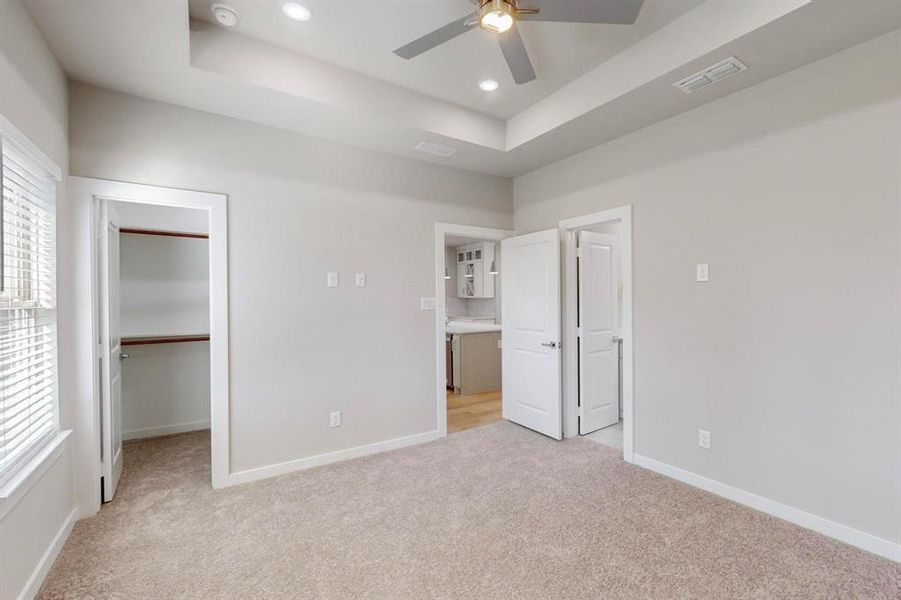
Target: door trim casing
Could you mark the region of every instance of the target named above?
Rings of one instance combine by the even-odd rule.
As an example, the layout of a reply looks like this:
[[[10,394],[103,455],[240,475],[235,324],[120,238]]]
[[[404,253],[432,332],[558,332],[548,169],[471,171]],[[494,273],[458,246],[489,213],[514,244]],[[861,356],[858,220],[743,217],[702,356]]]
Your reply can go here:
[[[456,235],[489,241],[498,242],[515,234],[512,230],[479,227],[440,222],[436,222],[435,227],[435,311],[436,377],[437,388],[436,392],[438,437],[447,437],[446,352],[445,346],[446,334],[444,317],[446,313],[446,286],[444,276],[446,264],[445,240],[447,235]]]
[[[215,488],[231,485],[229,438],[228,232],[227,219],[227,195],[74,176],[68,178],[69,217],[74,235],[72,242],[75,293],[69,308],[74,326],[69,350],[74,352],[75,385],[73,391],[77,396],[74,411],[75,432],[76,501],[80,519],[98,513],[101,504],[100,489],[99,356],[97,310],[98,305],[97,240],[94,229],[99,202],[105,200],[205,210],[209,216],[209,239],[211,423],[211,485]]]
[[[560,221],[559,225],[563,247],[563,300],[562,304],[563,364],[563,423],[564,439],[579,436],[578,417],[578,372],[577,311],[578,301],[576,247],[576,232],[580,229],[612,222],[622,222],[622,242],[623,319],[622,334],[623,374],[622,386],[623,408],[623,457],[626,462],[634,463],[633,356],[632,297],[632,205],[627,205]]]

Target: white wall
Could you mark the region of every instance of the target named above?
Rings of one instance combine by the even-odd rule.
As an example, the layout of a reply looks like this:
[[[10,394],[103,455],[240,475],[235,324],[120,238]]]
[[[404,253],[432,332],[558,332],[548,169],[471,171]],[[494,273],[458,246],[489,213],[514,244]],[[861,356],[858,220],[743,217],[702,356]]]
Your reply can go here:
[[[209,333],[209,241],[204,239],[123,233],[120,240],[121,288],[120,293],[123,337]],[[126,348],[129,356],[123,367],[122,424],[123,438],[130,439],[208,428],[210,420],[210,358],[208,342],[183,343],[130,346]],[[205,227],[207,216],[205,211],[115,202],[122,226],[173,231],[183,227]],[[176,221],[166,219],[178,215]]]
[[[121,326],[123,336],[208,334],[210,329],[209,300],[209,245],[206,239],[188,238],[122,233],[120,239]]]
[[[114,204],[118,213],[120,226],[124,228],[133,228],[175,232],[198,233],[209,233],[209,219],[207,211],[192,209],[135,203],[131,202],[115,202]]]
[[[509,180],[473,174],[348,147],[245,122],[75,84],[70,89],[72,174],[228,194],[229,230],[231,462],[235,472],[436,430],[434,313],[419,310],[419,298],[434,294],[434,223],[439,221],[494,227],[511,226],[512,186]],[[343,427],[330,430],[327,415],[332,410],[344,411]],[[326,271],[340,271],[341,287],[326,288]],[[367,287],[353,287],[353,272],[366,272]],[[76,231],[83,248],[88,232]]]
[[[67,93],[65,77],[19,1],[0,2],[0,113],[27,136],[66,173],[68,165],[67,118]],[[72,452],[67,443],[62,452],[40,478],[0,520],[0,599],[4,600],[35,592],[43,577],[44,569],[50,562],[44,560],[45,554],[54,550],[54,540],[64,540],[69,530],[74,505]],[[60,251],[58,286],[60,325],[58,334],[60,347],[65,348],[72,342],[71,328],[62,320],[67,311],[66,296],[71,280],[66,269],[66,257]],[[72,396],[67,393],[75,376],[70,364],[59,364],[60,396],[60,420],[63,428],[72,427],[73,411]],[[68,217],[64,181],[57,186],[58,222],[63,224]],[[58,245],[62,249],[68,242],[64,228],[60,227]]]
[[[456,257],[455,247],[446,247],[445,252],[445,262],[450,279],[445,279],[445,288],[446,312],[449,317],[467,316],[468,308],[468,299],[458,297],[457,292],[457,280]]]
[[[897,32],[515,179],[515,226],[519,233],[557,226],[558,220],[627,204],[634,205],[635,452],[896,543],[901,541],[901,319],[898,308],[901,295],[901,81],[901,35]],[[710,263],[710,283],[695,283],[695,263]],[[712,450],[697,447],[697,429],[712,431]]]
[[[209,342],[191,342],[189,343],[141,345],[125,347],[130,358],[125,362],[123,374],[122,429],[124,439],[135,439],[210,428],[210,363]]]

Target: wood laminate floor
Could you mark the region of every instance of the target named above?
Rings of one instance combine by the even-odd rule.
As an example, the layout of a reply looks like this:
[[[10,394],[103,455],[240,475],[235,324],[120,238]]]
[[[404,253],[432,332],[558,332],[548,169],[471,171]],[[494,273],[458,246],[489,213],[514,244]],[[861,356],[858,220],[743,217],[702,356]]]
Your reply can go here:
[[[464,396],[449,390],[447,394],[447,433],[453,433],[492,423],[502,419],[501,397],[501,390],[495,390]]]

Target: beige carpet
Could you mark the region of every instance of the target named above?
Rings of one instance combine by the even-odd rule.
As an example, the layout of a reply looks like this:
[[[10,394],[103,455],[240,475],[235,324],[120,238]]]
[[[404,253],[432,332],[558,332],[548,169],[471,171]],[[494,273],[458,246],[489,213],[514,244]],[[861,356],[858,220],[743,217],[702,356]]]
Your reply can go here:
[[[125,471],[116,500],[95,517],[78,523],[40,592],[42,598],[804,598],[900,598],[901,566],[623,462],[614,450],[586,440],[556,442],[505,422],[458,433],[441,441],[214,492],[209,487],[209,438],[206,432],[128,444]]]

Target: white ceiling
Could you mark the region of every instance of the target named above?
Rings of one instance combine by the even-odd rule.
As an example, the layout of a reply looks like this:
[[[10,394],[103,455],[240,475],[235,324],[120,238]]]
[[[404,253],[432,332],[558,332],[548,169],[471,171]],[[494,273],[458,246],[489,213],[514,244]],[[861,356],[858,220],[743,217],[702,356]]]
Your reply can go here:
[[[309,22],[298,22],[285,18],[281,11],[281,2],[273,0],[228,0],[228,4],[238,10],[241,20],[233,31],[412,90],[429,95],[503,119],[507,119],[698,5],[703,0],[646,0],[634,26],[618,25],[522,22],[520,31],[538,77],[535,81],[521,85],[514,84],[494,35],[477,28],[409,61],[395,56],[393,50],[472,11],[474,4],[469,0],[308,0],[304,2],[314,16]],[[190,17],[216,24],[209,7],[217,0],[189,0]],[[502,85],[498,92],[486,93],[478,89],[477,82],[486,78],[497,79]],[[528,0],[521,0],[520,5],[528,7]]]
[[[240,8],[248,31],[233,32],[190,18],[188,0],[77,0],[24,0],[27,8],[65,71],[73,79],[109,89],[366,148],[453,167],[513,177],[688,110],[901,27],[901,2],[876,0],[706,0],[661,27],[663,21],[692,3],[679,0],[649,0],[639,19],[659,19],[645,29],[615,36],[609,26],[527,23],[523,30],[540,82],[515,88],[498,53],[478,30],[408,62],[397,58],[390,51],[467,9],[465,0],[443,2],[400,0],[309,0],[314,16],[310,22],[295,24],[276,19],[278,6],[268,1],[225,0]],[[673,81],[734,55],[750,69],[689,97],[671,87]],[[504,107],[488,105],[472,83],[484,75],[472,71],[482,64],[502,72]],[[437,142],[458,150],[451,158],[439,158],[412,150],[422,140]],[[400,4],[420,7],[402,19],[390,17]],[[491,53],[494,62],[480,60],[482,51]],[[347,15],[346,30],[337,20]]]

